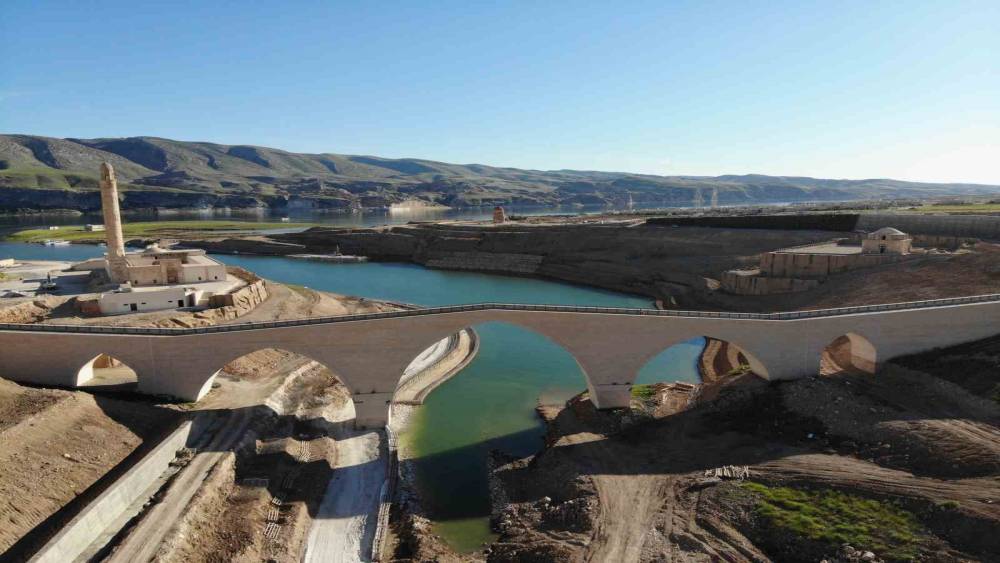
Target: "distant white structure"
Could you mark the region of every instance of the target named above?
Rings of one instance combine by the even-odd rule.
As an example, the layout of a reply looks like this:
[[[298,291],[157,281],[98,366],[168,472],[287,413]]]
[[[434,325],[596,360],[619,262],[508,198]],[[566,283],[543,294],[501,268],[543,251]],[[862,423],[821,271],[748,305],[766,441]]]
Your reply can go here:
[[[83,228],[88,232],[101,232],[105,231],[105,226],[102,224],[88,224]]]
[[[897,229],[890,227],[885,227],[868,234],[865,237],[862,241],[862,254],[909,254],[912,246],[912,237],[909,235]]]

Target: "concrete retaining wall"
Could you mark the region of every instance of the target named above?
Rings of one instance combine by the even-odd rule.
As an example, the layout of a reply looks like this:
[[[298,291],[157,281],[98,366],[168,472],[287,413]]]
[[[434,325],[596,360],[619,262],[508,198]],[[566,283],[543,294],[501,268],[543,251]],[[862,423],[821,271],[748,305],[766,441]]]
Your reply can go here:
[[[64,527],[31,559],[30,563],[65,563],[74,561],[84,553],[96,538],[119,519],[143,495],[148,492],[152,484],[168,469],[170,462],[174,460],[178,450],[185,447],[198,437],[204,428],[204,424],[186,421],[84,509]]]
[[[238,311],[237,317],[243,313],[248,312],[268,298],[268,292],[264,280],[258,280],[232,293],[212,295],[209,300],[209,305],[214,308],[227,307],[236,307]]]
[[[727,271],[722,274],[720,281],[722,290],[737,295],[766,295],[806,291],[819,285],[819,280],[811,279],[807,280],[803,279],[780,277],[762,277],[758,274],[745,274],[734,271]]]
[[[913,255],[869,254],[821,254],[786,252],[772,252],[762,255],[760,263],[761,275],[771,277],[802,278],[824,278],[830,275],[857,269],[870,267],[910,259]]]

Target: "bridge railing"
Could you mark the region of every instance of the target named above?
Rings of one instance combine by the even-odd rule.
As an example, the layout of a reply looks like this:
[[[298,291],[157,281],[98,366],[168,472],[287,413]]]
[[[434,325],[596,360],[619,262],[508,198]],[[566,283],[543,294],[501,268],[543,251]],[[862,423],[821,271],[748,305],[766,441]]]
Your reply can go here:
[[[493,310],[579,313],[694,318],[722,318],[726,319],[780,321],[890,311],[909,310],[986,302],[1000,301],[1000,293],[975,296],[801,311],[770,313],[748,313],[701,311],[662,310],[650,309],[532,304],[484,303],[337,316],[319,317],[263,322],[252,322],[191,328],[115,327],[75,325],[0,323],[0,330],[9,331],[133,335],[179,336],[337,323]]]

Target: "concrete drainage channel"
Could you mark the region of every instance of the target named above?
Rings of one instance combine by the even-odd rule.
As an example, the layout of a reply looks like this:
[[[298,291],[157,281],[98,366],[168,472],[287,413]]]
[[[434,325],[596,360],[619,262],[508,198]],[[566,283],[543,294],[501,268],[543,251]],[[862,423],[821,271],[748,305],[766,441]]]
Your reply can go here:
[[[371,561],[376,562],[381,561],[385,538],[391,506],[398,480],[398,453],[396,436],[389,426],[385,426],[388,450],[388,464],[387,477],[380,491],[380,500],[376,528],[371,550]]]
[[[198,413],[181,425],[85,508],[44,545],[28,562],[33,563],[65,563],[75,561],[87,561],[106,556],[109,561],[145,561],[151,559],[170,527],[191,499],[214,466],[245,434],[252,416],[248,409],[241,409],[224,416],[209,412]],[[294,370],[264,404],[270,407],[276,402],[275,397],[294,379],[319,365],[311,362]],[[176,463],[180,456],[193,451],[198,453],[186,465]],[[300,456],[311,457],[306,450]],[[294,484],[294,476],[288,483],[288,487]]]
[[[195,446],[214,421],[204,416],[184,422],[172,433],[85,508],[44,545],[29,561],[41,563],[62,563],[90,558],[98,553],[113,536],[110,532],[124,527],[143,510],[144,505],[154,496],[163,482],[171,477],[170,466],[176,458],[178,451]],[[95,540],[94,530],[100,531]]]

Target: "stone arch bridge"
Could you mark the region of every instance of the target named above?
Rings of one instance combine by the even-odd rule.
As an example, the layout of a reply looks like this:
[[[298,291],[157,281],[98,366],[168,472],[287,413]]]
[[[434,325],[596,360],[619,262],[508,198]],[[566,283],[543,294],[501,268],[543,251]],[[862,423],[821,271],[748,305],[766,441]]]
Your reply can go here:
[[[668,347],[703,335],[735,343],[745,354],[755,372],[769,379],[792,379],[818,374],[822,352],[833,340],[848,335],[854,357],[874,368],[876,363],[898,356],[987,337],[1000,333],[1000,294],[959,298],[813,311],[763,314],[503,304],[479,304],[371,314],[182,329],[0,324],[0,376],[12,380],[47,385],[75,387],[90,375],[85,367],[99,354],[107,354],[127,364],[137,373],[139,391],[196,401],[209,391],[214,377],[229,361],[265,348],[279,348],[311,358],[331,369],[353,394],[358,426],[377,426],[386,423],[389,405],[403,370],[426,348],[462,329],[486,322],[505,322],[539,333],[565,348],[577,360],[597,408],[627,407],[632,384],[643,365]]]

